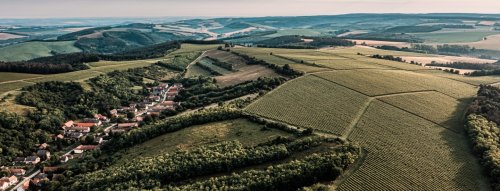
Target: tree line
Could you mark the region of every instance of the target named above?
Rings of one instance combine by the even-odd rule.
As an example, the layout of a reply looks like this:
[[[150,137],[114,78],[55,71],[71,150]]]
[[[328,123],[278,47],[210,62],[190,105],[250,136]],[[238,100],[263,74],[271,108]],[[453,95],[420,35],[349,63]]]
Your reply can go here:
[[[10,62],[0,62],[0,71],[5,72],[33,73],[40,74],[50,74],[70,72],[75,71],[89,69],[89,67],[84,63],[97,62],[101,60],[118,61],[147,59],[161,57],[168,53],[171,50],[180,48],[180,43],[176,42],[167,42],[159,44],[143,47],[113,54],[99,54],[82,52],[56,55],[47,57],[36,58],[28,61]]]
[[[494,190],[500,190],[500,129],[498,125],[500,122],[500,89],[496,87],[481,85],[476,98],[467,110],[469,115],[467,119],[466,128],[470,139],[473,145],[473,149],[474,151],[480,159],[481,163],[485,168],[488,173],[492,186]]]

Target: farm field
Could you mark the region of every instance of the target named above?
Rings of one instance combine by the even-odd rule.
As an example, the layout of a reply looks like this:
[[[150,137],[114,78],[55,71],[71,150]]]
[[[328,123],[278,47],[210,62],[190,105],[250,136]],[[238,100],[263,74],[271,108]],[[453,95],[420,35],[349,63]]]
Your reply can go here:
[[[471,151],[463,134],[453,132],[411,114],[379,101],[374,101],[369,107],[349,137],[350,140],[360,143],[362,147],[367,149],[368,154],[363,164],[338,187],[339,190],[411,190],[417,188],[424,190],[488,190],[488,184],[481,181],[485,180],[482,174],[478,163],[471,153]]]
[[[500,34],[494,34],[496,35],[491,35],[486,37],[486,40],[480,39],[482,40],[466,43],[451,43],[453,44],[464,45],[468,45],[474,47],[478,49],[496,50],[500,50]]]
[[[463,132],[462,121],[464,114],[463,108],[467,108],[468,101],[461,102],[453,98],[438,92],[432,91],[424,92],[409,94],[405,94],[390,96],[385,96],[377,97],[378,100],[396,107],[441,125],[458,133]]]
[[[489,84],[496,83],[500,82],[500,76],[468,76],[452,74],[443,71],[437,70],[423,70],[421,71],[417,71],[415,72],[421,73],[432,74],[433,76],[437,76],[445,78],[451,79],[469,84],[473,85],[478,86],[482,84]]]
[[[491,35],[495,35],[500,33],[500,31],[469,31],[461,32],[449,31],[451,32],[427,33],[423,33],[415,34],[416,36],[425,40],[426,42],[431,43],[465,43],[481,41],[483,38]]]
[[[427,74],[417,73],[408,71],[392,70],[351,70],[347,71],[339,71],[319,73],[315,75],[334,82],[343,86],[351,88],[366,95],[375,96],[408,92],[425,91],[434,90],[458,99],[472,97],[476,92],[476,87],[465,83],[457,82],[454,80],[438,77]]]
[[[188,65],[187,72],[185,74],[186,77],[205,76],[213,76],[210,72],[202,68],[201,67],[194,64],[189,66]]]
[[[224,87],[239,84],[246,81],[255,80],[260,77],[274,77],[281,76],[272,70],[264,66],[258,65],[245,65],[247,66],[239,67],[238,71],[223,75],[224,76],[216,76],[215,79],[217,80],[217,84],[222,87]]]
[[[0,95],[4,94],[5,93],[14,90],[19,89],[25,86],[32,85],[33,83],[22,81],[17,81],[13,82],[9,82],[0,84]]]
[[[23,36],[14,34],[6,33],[1,33],[0,31],[0,40],[5,40],[17,38],[23,38],[27,36]]]
[[[349,89],[311,75],[289,82],[279,87],[275,90],[267,94],[262,98],[248,106],[245,110],[250,113],[276,120],[288,123],[305,128],[312,128],[338,135],[346,133],[348,127],[355,117],[358,112],[368,101],[368,97]]]
[[[26,42],[5,47],[0,48],[0,61],[17,61],[28,60],[40,57],[52,56],[52,51],[59,53],[65,53],[80,52],[81,50],[74,46],[74,41],[45,42],[34,41],[32,42]]]
[[[405,42],[385,41],[371,40],[358,40],[348,39],[355,42],[360,45],[362,44],[366,44],[368,46],[381,46],[385,45],[390,46],[395,46],[401,48],[406,47],[410,47],[411,45],[411,43]]]
[[[412,61],[425,64],[428,64],[434,61],[440,63],[464,62],[475,63],[494,63],[498,60],[483,59],[470,57],[449,56],[402,56],[401,58],[405,60],[407,61],[405,62],[410,62]]]
[[[287,53],[285,49],[271,49],[249,48],[234,48],[233,51],[251,56],[265,61],[269,63],[275,64],[281,66],[288,64],[291,68],[308,73],[329,70],[326,68],[316,67],[298,63],[293,61],[277,57],[278,56],[270,55],[271,51],[274,54],[280,54],[280,52]],[[292,49],[292,53],[302,53],[305,51],[303,50],[299,51],[295,50],[294,52]]]
[[[203,66],[207,67],[216,72],[223,75],[231,73],[233,71],[230,71],[224,68],[218,66],[212,63],[212,61],[208,59],[204,58],[202,58],[198,63],[202,65]]]
[[[132,158],[153,156],[178,150],[184,150],[200,146],[219,143],[225,141],[232,141],[236,140],[240,142],[245,146],[255,146],[259,144],[273,139],[279,136],[287,137],[292,135],[282,131],[274,129],[267,131],[262,131],[261,129],[264,125],[257,124],[244,119],[236,119],[234,120],[230,120],[194,126],[177,131],[172,133],[168,133],[131,148],[124,152],[122,156],[123,160],[128,160]]]
[[[34,74],[20,73],[2,72],[0,72],[0,84],[6,82],[20,80],[34,78],[43,77],[43,75]]]

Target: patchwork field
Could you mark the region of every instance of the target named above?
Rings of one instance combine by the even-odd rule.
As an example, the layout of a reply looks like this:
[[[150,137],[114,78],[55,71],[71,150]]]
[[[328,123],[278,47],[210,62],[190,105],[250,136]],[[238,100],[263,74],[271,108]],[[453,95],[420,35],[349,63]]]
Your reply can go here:
[[[416,36],[423,39],[427,42],[432,43],[465,43],[481,41],[484,38],[491,35],[495,35],[500,33],[500,31],[478,31],[474,30],[472,31],[466,31],[456,32],[456,31],[427,33],[422,33],[416,34]]]
[[[0,48],[0,61],[19,61],[32,59],[40,57],[49,56],[53,56],[52,52],[63,53],[67,53],[78,52],[82,51],[80,49],[74,46],[74,41],[45,42],[35,41],[31,42],[27,42],[13,45],[2,48]]]
[[[354,167],[344,178],[335,184],[339,190],[411,190],[417,188],[424,190],[488,190],[488,185],[484,178],[478,162],[474,157],[463,134],[462,122],[465,109],[471,98],[476,93],[478,84],[486,82],[498,82],[498,77],[469,78],[433,70],[421,70],[409,71],[399,65],[412,65],[396,62],[390,64],[377,62],[365,58],[357,58],[353,50],[348,54],[335,52],[336,50],[325,50],[335,56],[330,60],[322,58],[315,61],[325,61],[334,62],[347,59],[336,59],[336,54],[352,56],[352,60],[379,67],[393,66],[388,69],[347,69],[319,72],[304,76],[284,84],[248,106],[244,111],[260,116],[300,127],[312,127],[322,133],[331,133],[358,143],[367,150],[367,154],[359,166]],[[298,58],[318,58],[316,57],[307,57],[307,53],[294,52],[286,55]]]

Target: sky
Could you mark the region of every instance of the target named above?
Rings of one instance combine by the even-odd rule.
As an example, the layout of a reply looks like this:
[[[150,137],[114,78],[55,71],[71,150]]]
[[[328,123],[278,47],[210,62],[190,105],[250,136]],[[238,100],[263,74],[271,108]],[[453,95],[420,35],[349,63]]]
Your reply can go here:
[[[350,13],[496,13],[500,14],[500,0],[0,0],[0,19],[4,18],[65,18],[88,17],[165,17],[169,16],[212,17],[238,16],[242,17],[259,16],[282,16],[305,15],[330,15]]]

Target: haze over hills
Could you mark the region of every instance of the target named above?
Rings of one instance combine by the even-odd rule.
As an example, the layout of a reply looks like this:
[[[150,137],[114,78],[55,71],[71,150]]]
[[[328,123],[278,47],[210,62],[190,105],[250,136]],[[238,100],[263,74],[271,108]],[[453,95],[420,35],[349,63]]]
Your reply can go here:
[[[68,18],[0,19],[0,190],[239,190],[500,190],[500,131],[498,127],[500,112],[500,14],[470,13],[356,13],[349,14],[298,16],[228,16],[198,17],[200,13],[187,17],[134,17],[138,10],[130,10],[131,18]],[[321,14],[321,6],[332,2],[293,0],[280,11],[292,11],[296,5],[315,6]],[[401,10],[401,5],[422,3],[410,1],[399,4],[379,0],[378,8]],[[224,8],[246,5],[258,15],[252,2],[225,2]],[[126,0],[108,15],[116,14],[137,2]],[[75,1],[72,5],[80,5],[72,15],[82,14],[88,2]],[[372,3],[348,1],[343,2],[349,10],[357,3],[364,9]],[[41,6],[63,7],[68,3],[55,0]],[[156,8],[144,4],[143,9],[154,15]],[[46,9],[33,13],[33,17],[46,14]],[[194,9],[203,2],[189,0]],[[184,4],[172,3],[169,11]],[[94,13],[101,14],[98,10],[110,4],[103,3]],[[217,0],[208,7],[222,4]],[[8,5],[12,7],[22,5],[17,2]],[[435,3],[451,5],[451,1]],[[270,5],[282,2],[273,0]]]

